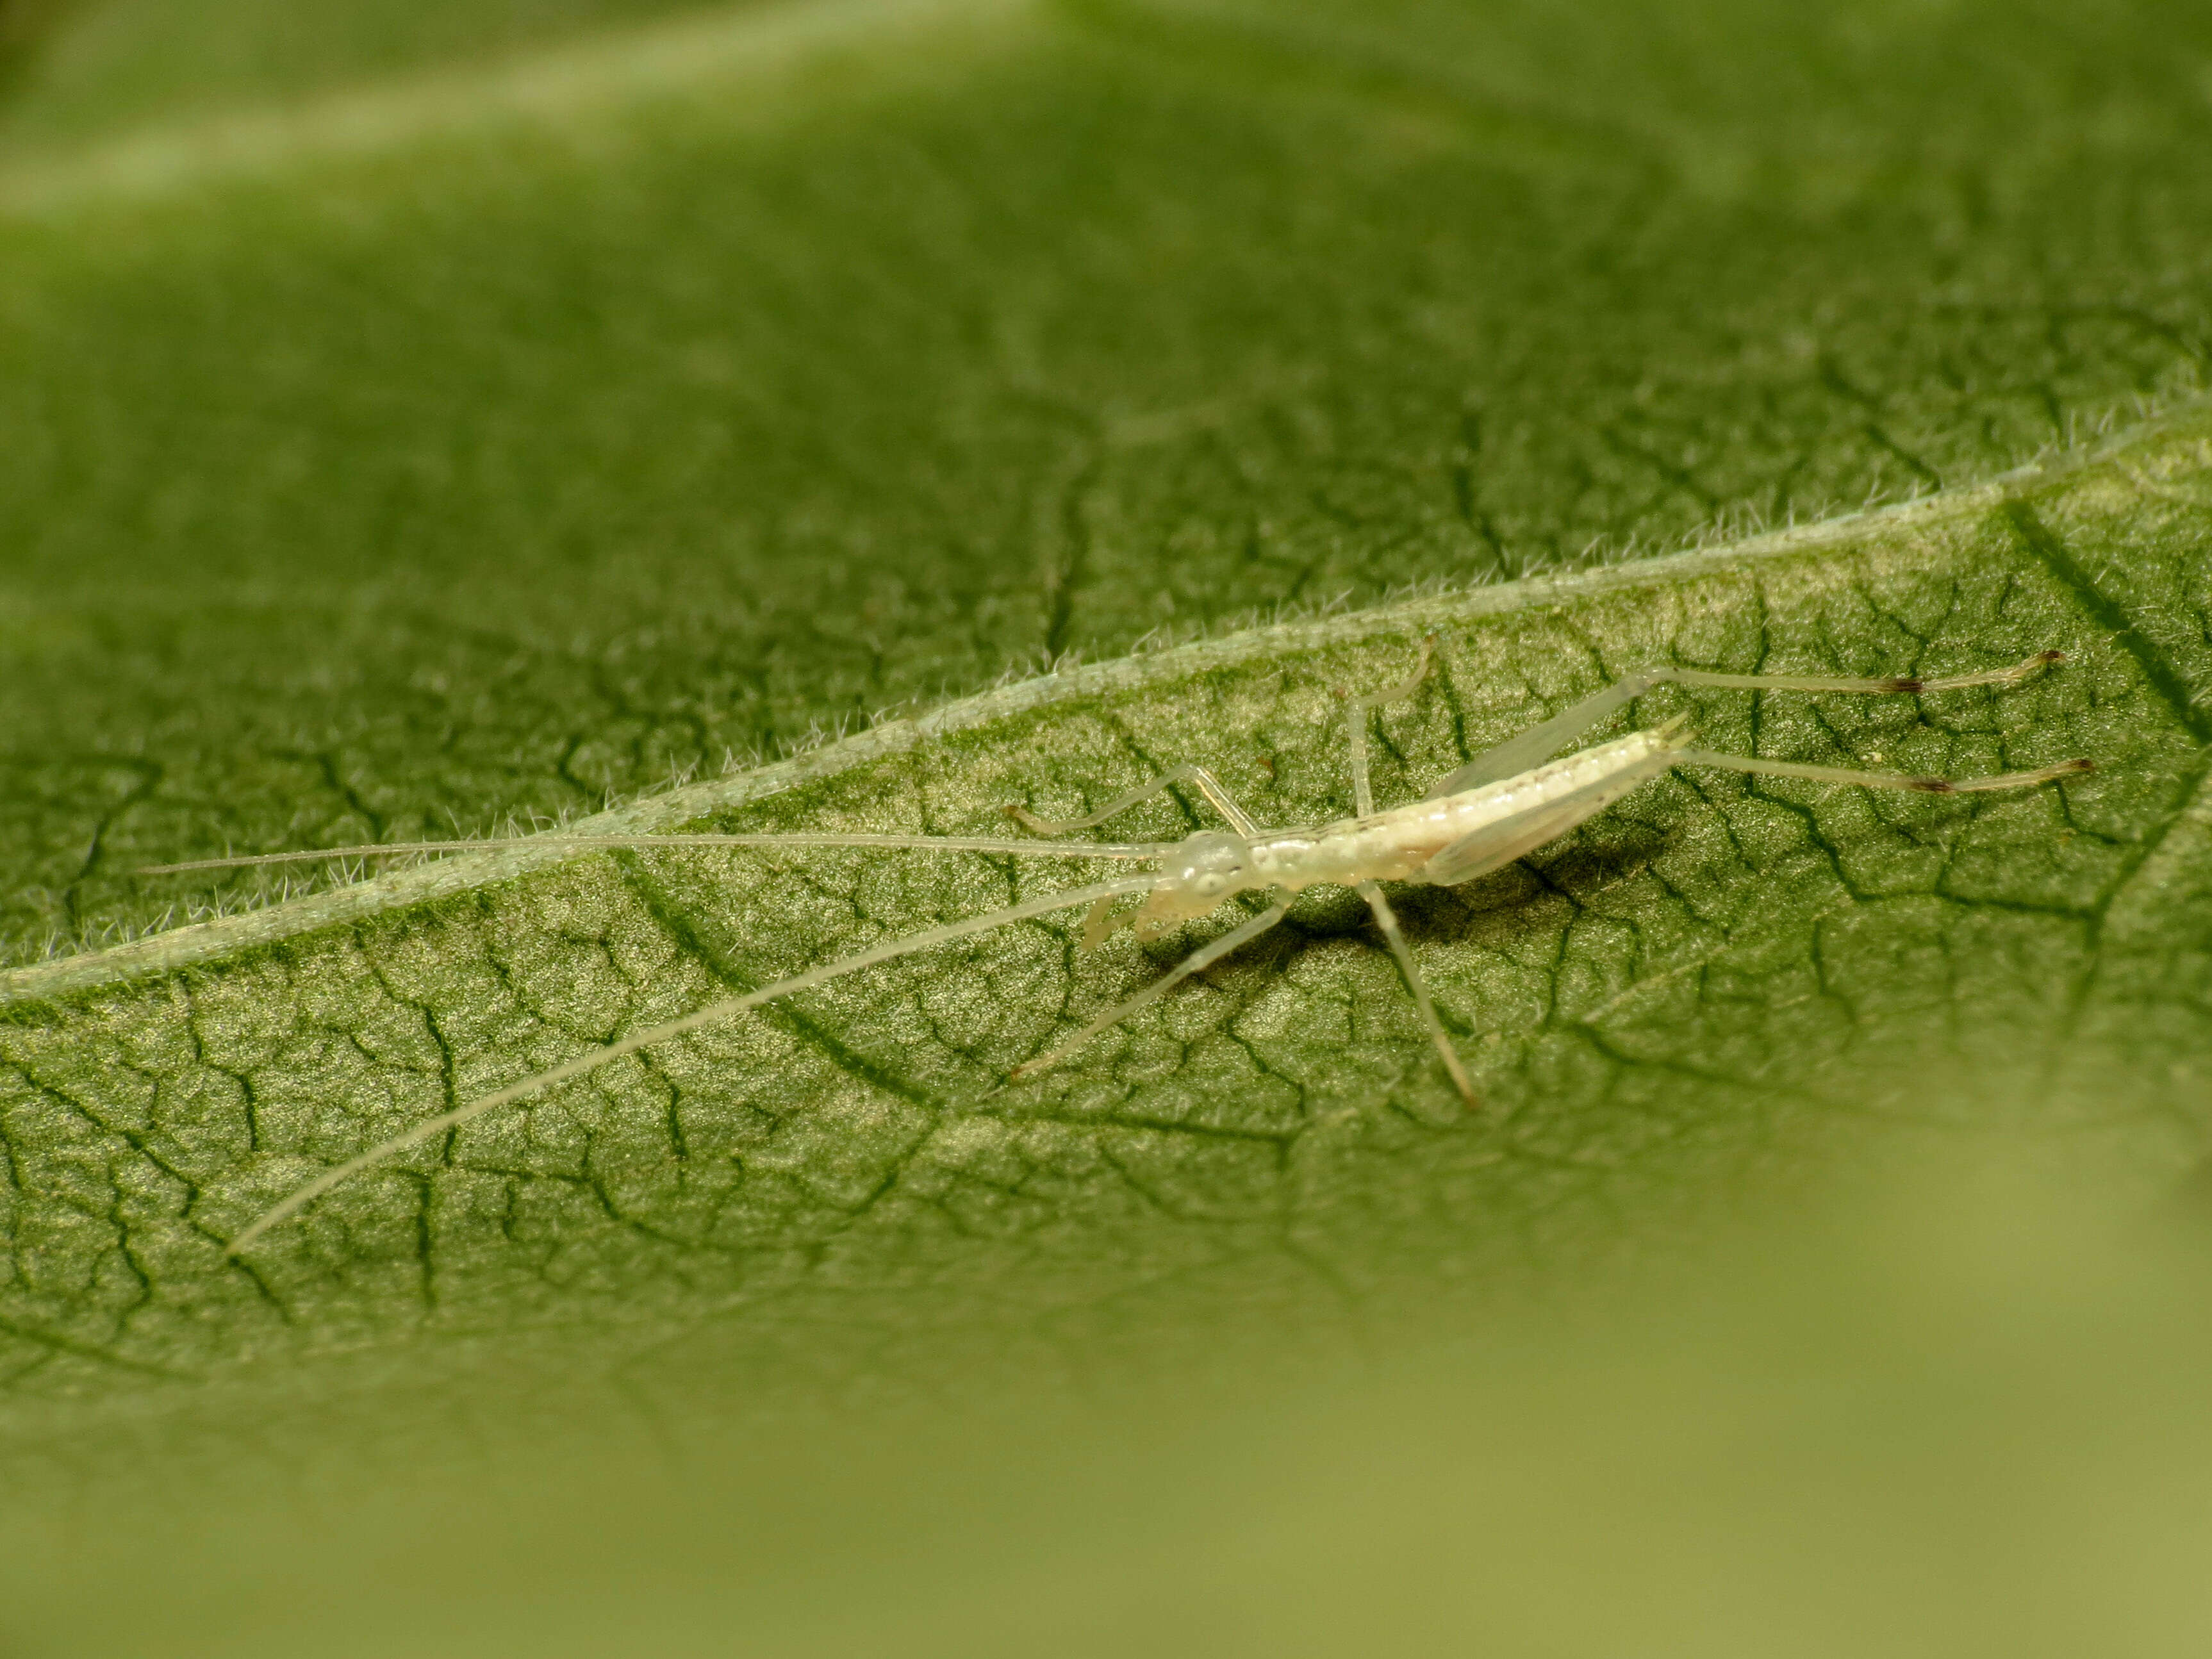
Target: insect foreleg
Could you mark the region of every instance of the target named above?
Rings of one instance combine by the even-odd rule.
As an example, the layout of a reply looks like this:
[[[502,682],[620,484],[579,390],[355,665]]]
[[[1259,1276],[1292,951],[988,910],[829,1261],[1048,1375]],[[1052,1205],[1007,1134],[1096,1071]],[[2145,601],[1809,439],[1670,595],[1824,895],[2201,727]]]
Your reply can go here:
[[[1240,835],[1251,836],[1257,829],[1256,822],[1241,808],[1212,773],[1201,764],[1186,763],[1115,799],[1094,814],[1072,821],[1045,821],[1018,805],[1007,805],[1005,813],[1038,836],[1054,837],[1096,826],[1180,782],[1192,782]]]
[[[1453,1082],[1470,1109],[1478,1109],[1479,1101],[1460,1058],[1436,1012],[1431,994],[1405,941],[1392,907],[1378,885],[1370,881],[1358,884],[1357,890],[1367,901],[1389,944],[1432,1041]]]
[[[1369,713],[1376,708],[1413,696],[1430,672],[1436,641],[1431,636],[1422,641],[1420,662],[1413,672],[1406,681],[1365,696],[1346,697],[1347,733],[1347,756],[1353,788],[1355,814],[1362,818],[1371,815],[1374,811],[1366,744],[1366,725]]]
[[[669,1022],[630,1035],[418,1124],[320,1175],[288,1195],[232,1238],[224,1254],[239,1255],[264,1233],[352,1176],[416,1145],[496,1109],[601,1067],[617,1058],[665,1042],[696,1028],[867,967],[993,928],[1056,910],[1151,890],[1155,878],[1133,877],[1040,896],[1008,908],[885,942],[741,996],[717,1002]]]
[[[1174,986],[1275,926],[1288,911],[1288,901],[1279,899],[1267,910],[1198,949],[1167,974],[1091,1022],[1071,1039],[1045,1054],[1015,1068],[1009,1075],[1017,1079],[1033,1075],[1053,1066],[1088,1042],[1093,1037],[1163,995]]]

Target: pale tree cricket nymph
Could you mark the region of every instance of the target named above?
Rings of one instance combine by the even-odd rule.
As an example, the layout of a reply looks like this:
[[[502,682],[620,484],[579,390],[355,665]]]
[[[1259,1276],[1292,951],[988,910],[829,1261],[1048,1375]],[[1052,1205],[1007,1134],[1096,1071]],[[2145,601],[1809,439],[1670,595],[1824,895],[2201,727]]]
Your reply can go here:
[[[879,963],[1054,910],[1087,906],[1081,945],[1091,951],[1125,924],[1143,939],[1157,938],[1249,891],[1265,894],[1267,907],[1190,953],[1176,967],[1010,1074],[1026,1078],[1055,1065],[1095,1036],[1281,921],[1294,894],[1322,884],[1352,888],[1370,906],[1449,1079],[1471,1109],[1479,1098],[1379,883],[1452,886],[1474,880],[1557,840],[1634,788],[1677,765],[1712,767],[1768,776],[1943,794],[2027,788],[2093,769],[2081,757],[2029,771],[1957,781],[1730,755],[1697,749],[1685,732],[1686,715],[1554,761],[1549,758],[1581,732],[1660,685],[1815,694],[1920,694],[2020,683],[2063,658],[2048,650],[2008,667],[1940,678],[1856,678],[1718,673],[1668,667],[1640,672],[1458,767],[1413,803],[1375,810],[1365,744],[1370,710],[1413,696],[1429,672],[1435,642],[1423,641],[1419,667],[1403,683],[1346,702],[1354,817],[1308,828],[1262,828],[1204,765],[1184,764],[1075,821],[1049,823],[1016,805],[1006,811],[1038,839],[858,834],[544,835],[532,842],[577,848],[743,847],[915,849],[1122,860],[1154,866],[1141,873],[1054,893],[889,941],[623,1037],[421,1122],[305,1182],[240,1231],[226,1247],[233,1255],[350,1176],[453,1127],[696,1028]],[[1179,782],[1194,786],[1228,824],[1170,842],[1053,842],[1092,828]],[[361,846],[150,866],[148,874],[299,861],[471,850],[513,842],[452,841]],[[1141,904],[1115,918],[1117,902],[1140,895]]]

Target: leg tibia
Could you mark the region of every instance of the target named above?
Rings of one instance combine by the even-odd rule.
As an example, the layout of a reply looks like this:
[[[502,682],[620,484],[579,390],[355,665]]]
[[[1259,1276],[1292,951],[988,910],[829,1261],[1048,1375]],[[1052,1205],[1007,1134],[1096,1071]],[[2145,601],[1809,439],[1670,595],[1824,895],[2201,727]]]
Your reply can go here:
[[[1668,683],[1698,687],[1869,695],[1921,694],[1976,687],[2016,684],[2063,659],[2064,653],[2048,649],[2008,667],[1936,678],[1902,677],[1870,678],[1841,678],[1795,676],[1735,675],[1676,669],[1656,671],[1648,677],[1654,683]]]
[[[1940,794],[1952,794],[2030,787],[2094,769],[2094,763],[2083,757],[2035,770],[1960,781],[1769,760],[1686,749],[1675,756],[1676,763],[1718,767],[1750,774]]]
[[[2063,652],[2046,650],[2008,667],[1938,678],[1863,678],[1729,674],[1676,668],[1655,669],[1632,675],[1502,744],[1476,757],[1436,783],[1426,793],[1432,799],[1471,789],[1533,769],[1565,745],[1574,736],[1659,685],[1670,684],[1698,688],[1864,695],[1916,694],[2017,683],[2064,659]]]
[[[1361,883],[1357,890],[1367,902],[1384,934],[1431,1040],[1454,1085],[1469,1109],[1475,1109],[1480,1103],[1464,1066],[1437,1014],[1431,994],[1405,941],[1392,908],[1376,883]]]
[[[1376,708],[1412,696],[1428,676],[1431,666],[1436,641],[1431,636],[1422,640],[1420,661],[1413,674],[1405,681],[1376,693],[1357,697],[1346,696],[1347,720],[1347,756],[1353,788],[1355,814],[1364,817],[1374,811],[1366,745],[1366,723],[1369,712]]]
[[[1239,834],[1250,834],[1256,827],[1255,821],[1245,813],[1211,771],[1202,765],[1184,764],[1112,800],[1102,809],[1085,817],[1066,821],[1044,820],[1019,805],[1008,805],[1003,811],[1011,817],[1037,836],[1055,837],[1096,826],[1180,782],[1192,782]]]
[[[1200,947],[1174,969],[1128,999],[1092,1020],[1074,1036],[1042,1055],[1016,1066],[1009,1074],[1014,1079],[1031,1076],[1052,1066],[1087,1043],[1093,1037],[1162,996],[1174,986],[1275,926],[1287,912],[1287,902],[1278,902],[1266,911]]]

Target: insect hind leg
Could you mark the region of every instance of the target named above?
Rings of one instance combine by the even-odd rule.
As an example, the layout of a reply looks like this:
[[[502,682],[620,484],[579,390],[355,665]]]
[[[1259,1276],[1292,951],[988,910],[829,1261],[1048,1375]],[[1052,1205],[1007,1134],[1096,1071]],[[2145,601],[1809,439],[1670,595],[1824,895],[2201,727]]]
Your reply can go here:
[[[1955,781],[1934,776],[1895,774],[1771,760],[1688,749],[1675,753],[1674,763],[1717,767],[1750,774],[1938,794],[1953,794],[2027,788],[2094,770],[2094,763],[2087,757],[2077,757],[2033,770]]]
[[[1908,677],[1858,678],[1733,674],[1678,668],[1656,668],[1632,674],[1513,738],[1476,757],[1432,786],[1425,798],[1432,799],[1472,789],[1528,771],[1549,758],[1578,733],[1662,684],[1698,688],[1854,695],[1911,695],[2016,684],[2065,659],[2063,652],[2047,649],[2008,667],[1932,678]]]

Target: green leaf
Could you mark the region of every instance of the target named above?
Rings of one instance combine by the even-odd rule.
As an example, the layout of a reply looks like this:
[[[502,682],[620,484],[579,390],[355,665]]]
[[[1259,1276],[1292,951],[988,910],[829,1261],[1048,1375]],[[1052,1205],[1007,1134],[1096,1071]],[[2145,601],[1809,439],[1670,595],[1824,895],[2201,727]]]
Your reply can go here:
[[[1433,692],[1381,716],[1377,793],[1389,802],[1640,665],[1860,675],[1968,672],[2060,647],[2069,660],[2032,684],[1897,700],[1660,691],[1637,718],[1687,708],[1709,748],[1965,778],[2094,757],[2099,776],[2009,797],[1900,796],[1685,769],[1499,878],[1403,900],[1429,977],[1479,1076],[1486,1112],[1458,1113],[1360,902],[1340,888],[1306,895],[1285,927],[1033,1081],[1008,1074],[1188,950],[1191,937],[1079,957],[1073,916],[1027,922],[893,962],[672,1041],[454,1132],[337,1189],[234,1266],[219,1245],[301,1180],[418,1121],[690,1010],[899,937],[1120,872],[1103,863],[912,851],[501,848],[16,974],[7,1042],[21,1245],[41,1266],[16,1312],[21,1342],[59,1345],[38,1387],[137,1391],[143,1373],[210,1376],[281,1352],[578,1318],[657,1344],[732,1297],[784,1306],[899,1288],[889,1332],[966,1316],[980,1276],[1057,1300],[1066,1285],[1193,1269],[1224,1247],[1315,1250],[1364,1279],[1455,1213],[1454,1249],[1481,1260],[1486,1238],[1617,1234],[1644,1190],[1678,1194],[1889,1123],[1989,1127],[2166,1152],[2204,1053],[2186,1008],[2209,848],[2186,814],[2209,752],[2195,556],[2177,534],[2212,511],[2212,461],[2200,419],[2087,465],[1742,547],[1288,625],[1027,682],[768,768],[643,801],[579,830],[827,830],[989,836],[1009,801],[1068,817],[1187,759],[1203,759],[1265,823],[1318,823],[1349,811],[1337,690],[1401,678],[1425,634],[1442,641]],[[1211,820],[1166,797],[1115,828],[1167,839]]]
[[[1158,971],[1134,947],[1078,958],[1072,925],[1028,924],[884,966],[608,1066],[343,1186],[234,1263],[220,1242],[301,1177],[423,1116],[720,994],[1048,886],[1048,866],[930,853],[570,853],[523,842],[16,975],[5,1047],[20,1275],[6,1313],[19,1420],[92,1436],[148,1410],[252,1413],[319,1443],[391,1434],[546,1372],[621,1376],[649,1359],[658,1397],[743,1382],[753,1413],[815,1394],[1004,1368],[1004,1346],[1044,1329],[1076,1354],[1236,1323],[1316,1275],[1385,1323],[1469,1281],[1489,1287],[1667,1229],[1668,1213],[1926,1137],[2052,1148],[2129,1186],[2185,1163],[2207,1042],[2201,1007],[2212,850],[2202,829],[2203,636],[2190,532],[2212,513],[2212,425],[2196,417],[2089,464],[1745,546],[1271,629],[1026,683],[767,769],[639,804],[587,826],[988,830],[1009,797],[1064,812],[1195,753],[1267,820],[1312,821],[1346,805],[1334,687],[1401,674],[1425,633],[1444,641],[1435,692],[1381,719],[1387,800],[1639,662],[1857,673],[1972,671],[2056,643],[2069,659],[2032,684],[1891,701],[1707,693],[1686,700],[1709,742],[1747,752],[1969,775],[2093,754],[2098,775],[2014,798],[1895,796],[1692,770],[1668,778],[1500,878],[1406,901],[1415,945],[1489,1103],[1459,1118],[1361,908],[1310,896],[1285,929],[1033,1083],[1005,1077],[1077,1017]],[[1142,829],[1174,835],[1194,816],[1164,804]]]
[[[1301,1469],[1272,1584],[1328,1578],[1366,1418],[1403,1415],[1513,1511],[1482,1595],[1508,1639],[1549,1640],[1542,1595],[1597,1603],[1547,1492],[1603,1503],[1636,1560],[1668,1560],[1666,1507],[1552,1475],[1640,1398],[1790,1422],[1799,1300],[1850,1337],[1806,1346],[1817,1377],[1917,1388],[1906,1285],[1960,1279],[1940,1362],[1987,1390],[2052,1330],[2185,1378],[2186,1264],[2102,1328],[2021,1234],[2065,1207],[2162,1195],[2202,1157],[2208,917],[2206,527],[2203,19],[2179,7],[2090,20],[1971,6],[1822,13],[1086,3],[1072,6],[812,5],[703,11],[486,64],[498,8],[349,7],[323,46],[241,79],[285,101],[227,108],[150,9],[87,11],[33,64],[0,164],[0,538],[8,1004],[0,1038],[12,1273],[0,1291],[11,1607],[49,1650],[392,1651],[440,1629],[456,1650],[588,1651],[718,1640],[723,1558],[763,1644],[849,1651],[912,1638],[963,1652],[1137,1646],[1146,1617],[1085,1623],[1123,1585],[1198,1609],[1271,1507],[1253,1462]],[[1405,899],[1408,931],[1488,1105],[1460,1115],[1362,905],[1316,891],[1279,932],[1030,1083],[1007,1072],[1172,960],[1170,948],[1075,954],[1073,915],[977,938],[699,1031],[392,1160],[228,1261],[221,1243],[297,1182],[422,1118],[685,1009],[889,937],[1085,878],[1084,866],[917,854],[565,854],[527,842],[350,885],[134,878],[139,863],[583,816],[595,827],[1000,829],[1006,801],[1066,813],[1185,759],[1206,761],[1265,819],[1317,820],[1348,806],[1339,693],[1400,679],[1433,631],[1441,673],[1376,723],[1384,801],[1639,665],[1936,674],[2068,652],[2033,684],[1911,700],[1655,694],[1718,749],[1966,776],[2091,755],[2096,775],[2015,797],[1929,799],[1681,771],[1495,878]],[[1844,1228],[1834,1279],[1805,1265],[1773,1203],[1893,1156],[1938,1169],[2023,1157],[2065,1173],[1980,1233]],[[1601,1306],[1588,1352],[1547,1321],[1619,1260],[1665,1255],[1741,1206],[1766,1217],[1733,1248],[1796,1263],[1674,1354],[1658,1334],[1704,1293],[1667,1280],[1645,1323]],[[1416,1607],[1458,1582],[1424,1549],[1469,1524],[1401,1448],[1371,1500]],[[1613,1455],[1670,1484],[1764,1455],[1717,1428],[1680,1463],[1626,1429]],[[2012,1260],[2002,1342],[1978,1350],[1956,1257]],[[1661,1647],[1657,1613],[1574,1626],[1589,1651]],[[1343,1375],[1407,1353],[1417,1329],[1445,1344],[1405,1392]],[[1436,1644],[1364,1603],[1333,1649]],[[1876,1430],[1789,1442],[1809,1491]],[[2130,1395],[2100,1371],[2080,1385],[2126,1459]],[[2081,1283],[2117,1296],[2130,1249],[2097,1233]],[[1129,834],[1177,834],[1205,817],[1178,797],[1130,814]],[[1238,1630],[1293,1652],[1298,1621],[1249,1607]],[[2142,1537],[2185,1537],[2189,1510],[2144,1506]],[[1179,1509],[1197,1469],[1237,1502]],[[1207,1450],[1163,1435],[1186,1400]],[[1768,1498],[1715,1498],[1723,1534]]]

